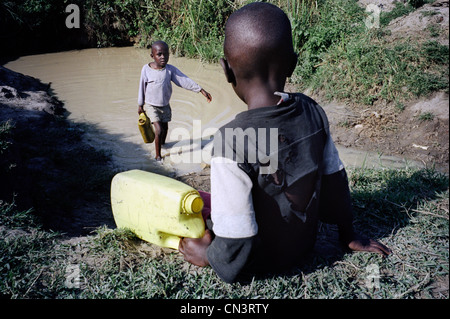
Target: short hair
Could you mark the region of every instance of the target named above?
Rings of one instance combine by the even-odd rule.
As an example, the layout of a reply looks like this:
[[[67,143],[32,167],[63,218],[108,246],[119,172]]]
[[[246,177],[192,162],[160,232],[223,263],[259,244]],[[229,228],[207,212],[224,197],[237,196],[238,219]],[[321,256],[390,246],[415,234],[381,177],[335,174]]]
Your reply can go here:
[[[154,46],[162,45],[167,47],[168,48],[169,48],[168,44],[165,42],[161,40],[158,40],[153,42],[152,41],[150,49],[153,49]]]
[[[269,3],[256,2],[247,5],[236,11],[228,18],[225,29],[225,36],[224,49],[225,57],[231,62],[239,65],[239,72],[241,72],[241,76],[253,76],[257,70],[264,72],[264,68],[262,66],[274,63],[273,59],[281,59],[286,58],[286,55],[294,54],[292,42],[292,31],[290,21],[286,14],[278,7]]]

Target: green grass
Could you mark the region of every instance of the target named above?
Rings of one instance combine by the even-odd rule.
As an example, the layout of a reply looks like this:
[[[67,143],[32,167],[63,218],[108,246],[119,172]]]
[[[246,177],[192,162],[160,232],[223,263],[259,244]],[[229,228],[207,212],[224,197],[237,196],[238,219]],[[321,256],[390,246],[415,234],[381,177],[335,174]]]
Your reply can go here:
[[[50,291],[46,289],[47,281],[55,281],[53,269],[60,255],[61,251],[55,250],[56,243],[58,238],[57,234],[45,231],[31,222],[34,218],[30,215],[30,211],[14,211],[14,204],[9,204],[1,203],[0,206],[1,223],[0,228],[0,274],[1,278],[0,287],[0,296],[10,298],[53,298],[55,291]]]
[[[426,113],[421,113],[418,117],[419,120],[423,122],[424,121],[429,121],[433,120],[434,116],[434,114],[430,112],[424,112]]]
[[[382,13],[380,19],[380,29],[367,29],[364,24],[365,18],[363,9],[358,7],[356,2],[341,1],[337,2],[325,2],[318,10],[317,17],[301,32],[308,35],[299,50],[299,63],[291,81],[304,89],[310,88],[324,93],[326,98],[347,101],[359,105],[370,105],[377,101],[392,102],[397,105],[416,97],[426,96],[435,91],[448,91],[448,61],[449,47],[434,40],[422,43],[417,40],[397,40],[393,42],[389,39],[390,32],[385,27],[393,19],[413,12],[418,4],[404,5],[398,2],[395,9],[389,13]]]
[[[413,6],[409,3],[405,4],[401,2],[394,2],[395,8],[388,12],[384,11],[383,11],[380,16],[380,22],[381,26],[385,26],[387,25],[393,20],[399,17],[407,15],[415,10],[415,7]]]
[[[354,103],[370,105],[378,100],[402,102],[407,101],[414,97],[425,96],[434,91],[443,90],[448,90],[448,69],[442,69],[442,64],[448,65],[448,47],[435,42],[427,42],[421,45],[414,45],[405,43],[389,44],[380,39],[372,38],[368,41],[367,37],[363,36],[329,50],[323,64],[317,71],[314,77],[310,82],[313,88],[323,91],[329,99],[335,99],[348,100]]]
[[[230,298],[327,298],[448,298],[448,225],[448,177],[431,170],[377,170],[364,168],[351,170],[349,176],[355,208],[355,226],[357,230],[380,240],[393,250],[393,254],[387,258],[367,253],[346,253],[337,246],[323,254],[314,253],[302,267],[291,274],[281,275],[265,278],[255,278],[249,283],[225,284],[217,277],[211,268],[199,268],[186,263],[176,251],[159,248],[141,241],[128,231],[116,229],[98,228],[96,233],[78,242],[64,242],[55,234],[33,227],[26,227],[21,223],[15,228],[9,223],[7,229],[0,227],[2,234],[0,244],[1,254],[0,293],[13,298],[163,298],[174,299],[193,298],[197,299]],[[80,271],[78,287],[66,287],[67,276],[66,271],[69,265],[76,265]],[[318,242],[326,244],[334,237],[333,226],[322,226]],[[375,265],[379,270],[379,285],[367,286],[366,281],[370,273],[367,267]],[[13,230],[23,230],[14,235]],[[0,207],[4,215],[5,206]]]

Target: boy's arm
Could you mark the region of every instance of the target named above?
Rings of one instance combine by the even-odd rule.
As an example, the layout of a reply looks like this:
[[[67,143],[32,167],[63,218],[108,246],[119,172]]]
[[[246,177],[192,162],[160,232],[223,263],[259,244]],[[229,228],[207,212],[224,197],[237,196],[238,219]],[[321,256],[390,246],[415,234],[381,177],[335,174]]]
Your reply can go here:
[[[194,81],[187,76],[179,70],[179,69],[172,65],[170,65],[171,74],[171,78],[172,82],[176,84],[178,86],[191,91],[196,92],[200,92],[202,88]]]
[[[211,216],[213,224],[214,238],[208,230],[201,239],[185,238],[181,240],[179,249],[187,261],[199,266],[211,265],[219,277],[226,282],[233,282],[241,275],[249,262],[257,241],[258,227],[256,223],[251,192],[252,182],[246,173],[239,168],[236,162],[223,158],[212,158],[211,163]]]
[[[144,112],[143,105],[144,107],[145,99],[145,95],[146,81],[145,70],[145,66],[144,66],[141,71],[138,94],[138,114]]]
[[[184,259],[189,262],[197,266],[202,267],[210,265],[207,256],[207,249],[211,243],[213,239],[211,232],[208,230],[206,230],[204,236],[201,238],[182,238],[180,241],[178,250],[184,255]]]
[[[202,88],[194,81],[183,73],[177,68],[173,66],[171,66],[172,70],[171,75],[171,80],[178,86],[191,91],[198,93],[198,92],[202,93],[205,97],[207,99],[208,103],[211,102],[212,98],[211,94]]]
[[[345,168],[335,173],[322,176],[322,185],[320,199],[320,206],[321,220],[324,222],[337,225],[339,232],[339,238],[343,245],[355,251],[365,251],[378,253],[384,256],[390,255],[391,249],[376,241],[355,233],[353,226],[353,216],[351,199],[347,176]]]
[[[347,175],[344,166],[339,157],[338,152],[327,128],[327,139],[324,151],[324,174],[322,177],[322,183],[320,197],[320,204],[319,209],[321,221],[331,224],[336,224],[338,227],[340,240],[344,246],[356,251],[367,251],[379,253],[383,255],[387,255],[391,253],[390,249],[383,245],[373,240],[355,233],[353,226],[353,213],[350,193]],[[323,115],[327,123],[326,115]]]

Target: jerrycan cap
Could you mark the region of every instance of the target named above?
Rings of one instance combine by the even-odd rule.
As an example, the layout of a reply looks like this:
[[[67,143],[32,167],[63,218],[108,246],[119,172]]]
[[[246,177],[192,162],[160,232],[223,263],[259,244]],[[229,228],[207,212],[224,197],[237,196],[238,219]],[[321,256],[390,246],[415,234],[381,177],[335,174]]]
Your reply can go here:
[[[146,122],[146,115],[143,111],[142,113],[140,113],[138,121],[139,125],[144,125]]]
[[[183,212],[184,212],[188,214],[196,214],[201,212],[203,208],[204,204],[202,199],[200,195],[196,192],[194,192],[187,195],[186,196],[183,201]]]

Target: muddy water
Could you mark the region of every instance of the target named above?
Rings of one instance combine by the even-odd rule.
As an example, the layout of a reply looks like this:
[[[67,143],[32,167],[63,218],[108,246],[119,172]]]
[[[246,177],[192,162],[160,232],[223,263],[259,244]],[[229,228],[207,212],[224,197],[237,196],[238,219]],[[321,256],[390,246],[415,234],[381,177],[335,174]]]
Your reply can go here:
[[[39,78],[42,82],[51,82],[51,87],[70,114],[68,119],[87,124],[86,135],[89,143],[98,148],[102,148],[111,152],[115,163],[120,169],[171,170],[173,166],[180,171],[200,170],[200,164],[173,163],[168,157],[162,166],[154,161],[154,144],[144,144],[137,126],[137,102],[138,84],[142,66],[150,61],[149,51],[130,47],[120,48],[92,49],[28,56],[23,57],[7,64],[6,68]],[[173,64],[198,83],[213,95],[213,102],[208,104],[203,95],[188,91],[173,85],[173,93],[171,101],[173,116],[169,126],[168,145],[176,146],[190,144],[185,133],[193,131],[193,119],[201,121],[202,132],[210,128],[217,128],[227,122],[237,113],[245,110],[245,106],[235,95],[231,88],[225,81],[220,66],[200,63],[199,61],[171,56],[169,63]],[[170,148],[162,153],[170,155]],[[208,141],[208,135],[203,142],[203,147]],[[183,147],[183,151],[187,151],[187,147]]]
[[[169,63],[173,64],[213,95],[213,100],[209,105],[203,96],[174,86],[171,102],[173,116],[169,125],[168,148],[161,153],[165,156],[164,165],[154,162],[154,144],[144,144],[137,126],[137,98],[139,77],[142,66],[150,61],[149,50],[126,47],[116,48],[90,49],[29,56],[25,56],[9,63],[4,67],[38,78],[44,82],[51,82],[51,87],[59,99],[63,101],[72,121],[86,124],[86,139],[94,147],[104,149],[111,153],[114,163],[119,169],[126,170],[135,168],[159,172],[176,172],[180,174],[201,170],[201,162],[208,162],[211,136],[217,128],[229,121],[238,113],[246,109],[245,105],[237,98],[229,84],[225,80],[219,64],[203,64],[196,60],[171,56]],[[346,148],[338,148],[345,166],[371,166],[404,167],[405,163],[402,159],[363,152]]]

